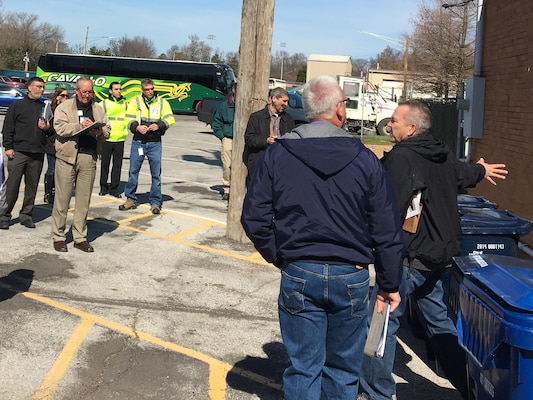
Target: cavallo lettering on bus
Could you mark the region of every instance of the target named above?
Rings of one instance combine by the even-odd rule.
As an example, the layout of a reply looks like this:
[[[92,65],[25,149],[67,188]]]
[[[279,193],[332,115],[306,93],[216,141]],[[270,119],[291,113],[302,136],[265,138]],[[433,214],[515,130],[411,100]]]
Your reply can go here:
[[[47,81],[60,82],[65,82],[76,83],[77,81],[81,76],[82,75],[76,75],[56,74],[50,74],[48,77]],[[94,85],[100,87],[104,87],[106,82],[106,78],[101,76],[95,77],[91,76],[90,79],[93,81]]]

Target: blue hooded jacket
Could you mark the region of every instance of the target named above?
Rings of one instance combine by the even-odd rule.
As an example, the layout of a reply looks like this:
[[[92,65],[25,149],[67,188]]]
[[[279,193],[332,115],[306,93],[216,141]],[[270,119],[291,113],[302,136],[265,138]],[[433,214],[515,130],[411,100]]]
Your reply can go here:
[[[345,131],[328,122],[314,122],[296,128],[269,147],[259,163],[245,198],[241,220],[246,233],[263,257],[280,268],[293,261],[362,265],[375,264],[377,274],[376,278],[382,290],[394,292],[400,284],[404,251],[402,229],[392,188],[382,165],[375,155],[357,139],[352,137]]]

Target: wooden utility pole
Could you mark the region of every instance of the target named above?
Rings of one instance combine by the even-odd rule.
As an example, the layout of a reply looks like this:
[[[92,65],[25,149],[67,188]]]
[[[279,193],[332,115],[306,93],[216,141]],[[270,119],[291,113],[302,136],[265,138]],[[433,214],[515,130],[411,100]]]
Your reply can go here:
[[[246,189],[245,182],[247,171],[242,159],[244,147],[244,134],[249,116],[253,112],[265,107],[268,95],[268,81],[269,77],[275,0],[243,0],[241,26],[241,33],[239,55],[239,65],[235,112],[233,143],[231,175],[231,191],[227,217],[227,227],[226,238],[242,243],[248,241],[240,222],[243,201]]]

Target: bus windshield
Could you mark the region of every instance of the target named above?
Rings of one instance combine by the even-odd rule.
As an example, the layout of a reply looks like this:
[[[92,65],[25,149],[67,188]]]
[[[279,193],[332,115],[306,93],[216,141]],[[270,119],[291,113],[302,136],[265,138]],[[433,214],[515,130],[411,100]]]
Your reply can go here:
[[[168,100],[174,113],[195,113],[197,103],[204,97],[223,97],[231,91],[231,85],[235,78],[233,71],[228,65],[215,63],[117,57],[52,53],[42,54],[39,60],[36,75],[48,82],[76,82],[80,76],[88,76],[94,81],[95,100],[100,101],[108,97],[109,93],[109,84],[115,81],[121,83],[123,96],[128,99],[141,94],[140,83],[144,78],[151,78],[154,82],[157,93]]]

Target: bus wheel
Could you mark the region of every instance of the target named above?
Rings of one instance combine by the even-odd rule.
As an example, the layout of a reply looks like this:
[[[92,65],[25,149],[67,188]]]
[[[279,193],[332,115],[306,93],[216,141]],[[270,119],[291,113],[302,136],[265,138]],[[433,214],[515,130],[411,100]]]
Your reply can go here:
[[[376,127],[376,131],[378,135],[388,136],[389,134],[388,130],[387,129],[387,125],[391,120],[391,118],[385,118],[381,120]]]

